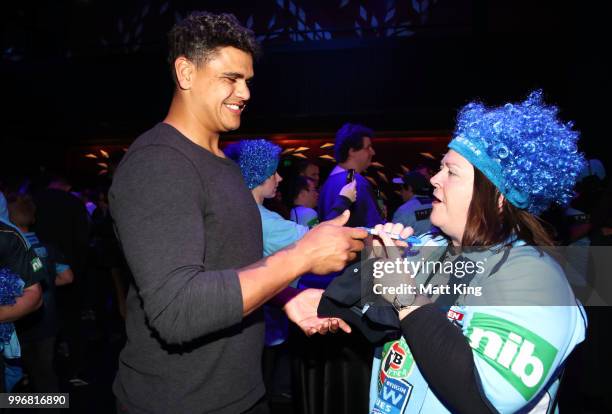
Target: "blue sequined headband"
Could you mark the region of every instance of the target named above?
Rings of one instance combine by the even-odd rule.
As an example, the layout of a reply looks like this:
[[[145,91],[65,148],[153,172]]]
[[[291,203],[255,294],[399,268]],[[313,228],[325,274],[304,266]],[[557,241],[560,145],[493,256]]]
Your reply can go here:
[[[473,102],[465,106],[459,113],[454,137],[448,147],[462,155],[485,175],[497,187],[510,203],[533,214],[538,214],[545,210],[552,202],[565,206],[573,196],[573,188],[579,174],[585,163],[584,155],[578,152],[577,145],[579,132],[572,130],[573,123],[564,123],[557,119],[558,108],[544,104],[541,91],[534,91],[522,102],[495,108],[485,108],[482,104]]]
[[[247,187],[251,190],[260,185],[267,179],[273,175],[277,170],[280,157],[281,148],[264,139],[256,139],[254,140],[243,140],[236,144],[228,146],[224,152],[230,158],[237,162],[240,168]]]

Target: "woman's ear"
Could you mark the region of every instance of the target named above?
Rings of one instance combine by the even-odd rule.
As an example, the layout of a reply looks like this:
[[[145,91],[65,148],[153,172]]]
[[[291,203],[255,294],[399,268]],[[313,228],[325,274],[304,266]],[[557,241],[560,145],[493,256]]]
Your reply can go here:
[[[504,194],[499,194],[498,201],[498,205],[499,211],[501,214],[503,207],[504,203],[506,199],[505,198],[503,195]]]

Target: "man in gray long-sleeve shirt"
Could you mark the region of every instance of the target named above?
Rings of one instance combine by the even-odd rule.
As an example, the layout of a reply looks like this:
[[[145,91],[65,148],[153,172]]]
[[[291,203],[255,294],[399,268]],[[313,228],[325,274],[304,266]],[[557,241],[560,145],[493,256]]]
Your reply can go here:
[[[233,16],[194,13],[170,31],[170,60],[176,88],[169,112],[164,121],[143,134],[132,145],[118,168],[110,193],[110,205],[118,235],[134,277],[127,299],[127,343],[120,356],[119,369],[114,386],[120,412],[137,413],[196,413],[201,412],[234,413],[265,410],[260,401],[264,393],[261,375],[261,353],[263,345],[263,323],[260,306],[274,297],[287,313],[307,334],[350,329],[343,321],[322,319],[315,316],[320,295],[312,291],[298,293],[287,289],[289,283],[305,272],[323,274],[341,269],[363,246],[364,231],[342,227],[349,217],[345,214],[314,229],[294,245],[262,260],[262,244],[261,223],[256,205],[242,178],[239,168],[224,156],[218,145],[219,134],[239,127],[241,113],[250,96],[247,81],[253,76],[252,57],[258,49],[251,32],[240,26]]]

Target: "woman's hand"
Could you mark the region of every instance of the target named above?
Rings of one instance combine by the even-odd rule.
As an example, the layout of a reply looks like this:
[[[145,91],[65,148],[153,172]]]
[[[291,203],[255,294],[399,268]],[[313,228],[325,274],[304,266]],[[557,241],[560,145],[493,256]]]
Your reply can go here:
[[[400,320],[419,307],[430,302],[428,298],[424,296],[418,295],[418,290],[414,278],[417,275],[395,271],[393,272],[386,272],[381,279],[383,287],[399,289],[399,291],[387,290],[383,289],[383,293],[381,295],[387,302],[403,308],[399,313]],[[377,234],[373,240],[375,256],[380,257],[382,261],[395,263],[402,259],[403,248],[408,247],[407,242],[392,239],[390,235],[398,235],[401,239],[406,239],[414,233],[412,227],[405,227],[400,223],[387,223],[384,225],[378,225],[374,228]]]
[[[384,258],[394,260],[402,257],[403,248],[408,247],[407,243],[401,240],[392,239],[390,235],[397,235],[402,239],[406,239],[414,233],[413,227],[405,227],[400,223],[392,223],[390,222],[383,225],[379,224],[374,227],[374,229],[377,235],[373,238],[372,245],[373,245],[376,257]]]

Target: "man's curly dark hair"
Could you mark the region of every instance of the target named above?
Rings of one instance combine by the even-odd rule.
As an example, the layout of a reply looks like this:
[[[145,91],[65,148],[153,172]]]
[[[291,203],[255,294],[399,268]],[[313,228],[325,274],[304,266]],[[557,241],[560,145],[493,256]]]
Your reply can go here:
[[[169,54],[168,59],[173,76],[176,82],[174,63],[178,57],[183,56],[200,66],[213,56],[219,48],[230,46],[246,52],[255,58],[260,54],[260,49],[252,31],[242,26],[233,14],[216,14],[199,11],[191,14],[172,28],[168,35]]]

